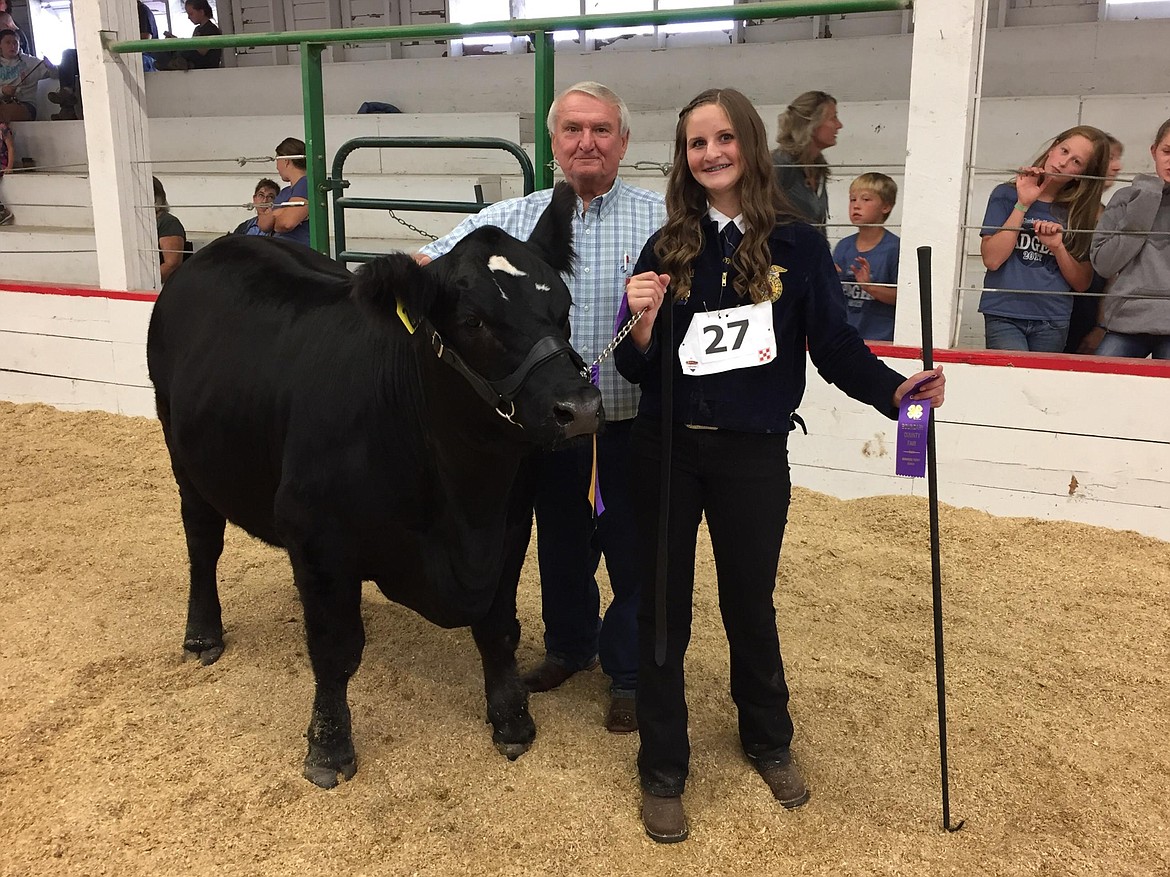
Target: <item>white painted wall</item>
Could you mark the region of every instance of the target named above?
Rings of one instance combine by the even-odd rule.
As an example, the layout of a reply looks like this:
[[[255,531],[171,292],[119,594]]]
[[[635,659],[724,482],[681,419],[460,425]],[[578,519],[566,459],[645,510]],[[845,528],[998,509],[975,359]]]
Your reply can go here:
[[[241,168],[232,158],[270,155],[279,141],[299,129],[299,115],[203,120],[167,116],[149,121],[154,171],[163,180],[176,213],[198,242],[225,232],[250,215],[238,205],[246,203],[257,178],[276,175],[270,163],[250,163]],[[1083,95],[989,98],[981,105],[967,226],[979,225],[992,186],[1008,177],[1010,169],[1032,160],[1053,134],[1081,121],[1113,131],[1126,145],[1125,174],[1148,172],[1153,168],[1148,149],[1155,127],[1170,115],[1170,94],[1111,95],[1091,93]],[[2,184],[3,199],[17,210],[20,225],[0,230],[7,257],[0,274],[11,279],[97,284],[94,257],[71,252],[47,262],[44,250],[92,249],[92,222],[88,184],[83,175],[64,173],[8,176]],[[499,179],[503,196],[520,194],[520,182],[513,159],[502,154],[416,153],[409,151],[354,158],[347,166],[354,181],[350,193],[404,198],[445,196],[469,201],[476,179]],[[833,243],[852,231],[845,218],[848,182],[865,168],[883,170],[898,182],[903,196],[890,217],[889,228],[901,234],[902,215],[917,208],[905,201],[904,171],[909,101],[842,101],[839,112],[846,126],[830,156],[837,168],[829,186]],[[497,136],[527,144],[531,155],[532,115],[527,113],[407,114],[384,116],[330,116],[325,130],[330,154],[347,138],[369,134],[399,135],[414,134]],[[79,168],[85,164],[83,122],[35,122],[20,126],[19,147],[46,167]],[[627,165],[640,160],[663,162],[671,160],[675,109],[635,112]],[[415,249],[423,240],[380,213],[366,212],[353,217],[348,232],[367,249]],[[983,339],[977,292],[960,294],[958,347],[980,348]],[[967,229],[961,287],[981,287],[984,272],[978,254],[978,231]],[[410,222],[435,234],[445,233],[460,219],[454,214],[404,214]],[[666,181],[658,171],[627,168],[622,173],[638,185],[662,191]],[[781,105],[759,105],[771,137]]]
[[[940,501],[977,508],[994,514],[1076,521],[1121,529],[1132,529],[1170,541],[1170,419],[1162,414],[1170,403],[1170,369],[1163,378],[1081,373],[951,362],[944,366],[948,379],[948,399],[935,418]],[[810,434],[793,433],[788,443],[794,483],[845,498],[877,494],[927,495],[926,480],[894,476],[895,424],[829,386],[810,368],[802,412]],[[921,368],[917,361],[888,359],[887,364],[907,375]]]
[[[976,507],[992,513],[1069,520],[1134,530],[1170,540],[1170,419],[1170,379],[952,363],[947,365],[948,401],[937,417],[937,454],[941,501],[954,505]],[[0,398],[20,402],[40,401],[65,409],[100,409],[130,415],[153,416],[154,405],[145,365],[145,339],[151,303],[9,291],[0,283]],[[795,484],[845,497],[879,494],[925,494],[925,481],[894,476],[895,424],[826,384],[810,364],[806,397],[800,409],[810,434],[795,433],[788,442]],[[891,366],[907,375],[919,369],[914,360],[887,359]]]
[[[714,84],[734,85],[760,104],[782,104],[808,88],[820,88],[845,101],[908,100],[911,40],[909,35],[878,36],[668,49],[660,51],[610,49],[586,54],[560,50],[556,56],[556,82],[562,86],[583,79],[599,79],[619,91],[636,111],[682,107],[697,92]],[[1170,20],[1001,28],[988,31],[983,97],[1150,93],[1170,79]],[[325,107],[328,114],[353,113],[363,100],[387,100],[407,112],[526,112],[532,109],[533,56],[402,59],[325,65],[324,78]],[[147,77],[147,104],[149,116],[235,116],[300,113],[300,72],[296,66],[153,73]]]

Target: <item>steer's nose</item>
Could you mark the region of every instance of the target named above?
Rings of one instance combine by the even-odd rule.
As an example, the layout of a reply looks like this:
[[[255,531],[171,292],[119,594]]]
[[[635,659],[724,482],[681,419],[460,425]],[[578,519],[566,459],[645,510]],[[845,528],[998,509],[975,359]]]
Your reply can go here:
[[[568,438],[597,432],[600,425],[601,397],[600,391],[590,385],[573,398],[561,400],[554,404],[554,418],[564,432],[564,437]]]

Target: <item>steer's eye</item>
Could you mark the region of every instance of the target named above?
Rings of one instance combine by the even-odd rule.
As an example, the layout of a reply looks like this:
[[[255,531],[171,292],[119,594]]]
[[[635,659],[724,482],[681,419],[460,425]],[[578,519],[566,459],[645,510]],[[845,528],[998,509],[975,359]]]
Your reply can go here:
[[[475,316],[468,316],[463,321],[463,326],[468,329],[477,330],[483,328],[484,324],[482,320]]]

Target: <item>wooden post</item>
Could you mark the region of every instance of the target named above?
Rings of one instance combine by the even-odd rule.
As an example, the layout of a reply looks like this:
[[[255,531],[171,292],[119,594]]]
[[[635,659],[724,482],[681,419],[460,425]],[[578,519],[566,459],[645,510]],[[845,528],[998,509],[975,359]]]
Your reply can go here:
[[[933,336],[939,344],[950,348],[955,340],[958,311],[958,288],[963,263],[968,194],[968,161],[972,152],[987,0],[924,0],[915,4],[905,182],[899,199],[903,206],[902,233],[895,343],[916,346],[921,338],[921,320],[916,303],[919,297],[915,252],[919,246],[932,248],[934,267]]]
[[[139,38],[138,21],[135,0],[101,0],[95,3],[77,3],[73,9],[80,75],[85,101],[85,130],[100,286],[108,290],[156,289],[160,284],[158,244],[151,177],[142,62],[140,54],[116,55],[105,51],[105,41]]]

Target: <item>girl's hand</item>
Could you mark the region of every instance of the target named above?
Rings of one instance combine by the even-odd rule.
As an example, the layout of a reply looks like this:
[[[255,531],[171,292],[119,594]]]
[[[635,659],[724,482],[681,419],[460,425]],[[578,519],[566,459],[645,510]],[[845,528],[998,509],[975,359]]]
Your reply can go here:
[[[5,85],[2,87],[0,87],[0,93],[7,97],[11,97],[15,94],[16,88],[12,85]]]
[[[646,311],[631,331],[631,337],[638,348],[644,352],[650,345],[651,331],[658,312],[665,298],[670,281],[669,275],[646,272],[628,278],[626,286],[626,294],[631,314]]]
[[[645,272],[630,278],[627,282],[626,291],[631,313],[635,313],[645,309],[646,311],[642,319],[644,321],[648,319],[652,322],[663,302],[669,281],[669,275],[660,275],[653,272]]]
[[[1048,220],[1036,220],[1033,225],[1033,230],[1037,238],[1053,253],[1064,248],[1063,236],[1064,230],[1061,223]]]
[[[945,399],[945,386],[946,380],[943,374],[943,369],[941,365],[927,371],[922,371],[912,376],[901,384],[894,393],[894,406],[899,407],[906,394],[914,390],[910,397],[915,400],[929,399],[932,408],[941,408]],[[919,383],[918,390],[914,389]]]
[[[1038,167],[1024,167],[1019,170],[1016,179],[1017,198],[1020,204],[1029,207],[1037,200],[1043,189],[1045,181],[1045,174],[1043,169]]]

